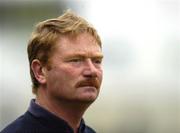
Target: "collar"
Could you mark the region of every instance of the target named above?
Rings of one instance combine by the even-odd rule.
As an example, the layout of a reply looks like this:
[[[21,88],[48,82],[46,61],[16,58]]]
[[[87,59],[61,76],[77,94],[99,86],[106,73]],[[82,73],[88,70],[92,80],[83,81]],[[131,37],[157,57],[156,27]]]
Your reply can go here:
[[[47,110],[36,103],[35,104],[35,99],[32,99],[30,103],[30,105],[28,109],[29,112],[39,121],[45,126],[51,129],[53,129],[57,131],[63,131],[61,130],[71,132],[73,133],[73,130],[66,121],[56,116]],[[80,132],[84,132],[86,126],[83,119],[82,119],[80,124],[79,131]]]

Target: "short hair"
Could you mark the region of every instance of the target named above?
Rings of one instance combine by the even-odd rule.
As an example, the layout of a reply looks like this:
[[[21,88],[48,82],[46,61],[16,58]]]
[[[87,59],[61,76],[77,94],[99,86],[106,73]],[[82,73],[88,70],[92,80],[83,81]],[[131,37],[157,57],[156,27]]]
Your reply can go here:
[[[57,39],[62,35],[69,35],[76,36],[82,33],[86,32],[93,36],[97,42],[97,43],[101,48],[101,40],[95,28],[83,18],[68,10],[62,15],[56,18],[47,20],[42,22],[39,22],[36,26],[34,31],[33,31],[29,41],[27,49],[29,62],[30,68],[30,72],[32,83],[32,92],[37,95],[37,90],[40,84],[36,78],[35,77],[33,72],[31,68],[31,64],[34,59],[38,59],[43,65],[48,65],[49,60],[53,52],[53,48],[55,47]]]

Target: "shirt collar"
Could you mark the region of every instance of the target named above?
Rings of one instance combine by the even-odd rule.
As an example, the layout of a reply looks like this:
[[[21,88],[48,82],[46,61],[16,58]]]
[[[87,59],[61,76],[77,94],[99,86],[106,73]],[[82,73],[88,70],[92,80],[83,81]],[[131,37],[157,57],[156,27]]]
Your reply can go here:
[[[60,130],[68,131],[73,133],[73,129],[70,127],[66,121],[56,116],[50,112],[48,111],[47,110],[36,103],[35,104],[35,99],[32,99],[30,103],[30,105],[28,109],[29,112],[39,121],[45,126],[53,129]],[[82,119],[80,124],[79,131],[79,132],[83,132],[85,130],[85,126],[86,126],[83,119]]]

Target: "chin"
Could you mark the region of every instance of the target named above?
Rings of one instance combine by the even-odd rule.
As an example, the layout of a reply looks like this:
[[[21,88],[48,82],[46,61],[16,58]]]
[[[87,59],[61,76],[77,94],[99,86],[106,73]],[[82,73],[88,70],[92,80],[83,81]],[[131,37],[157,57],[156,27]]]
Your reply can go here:
[[[92,94],[85,94],[80,97],[79,96],[79,101],[86,103],[93,103],[97,98],[98,94],[94,93],[90,93]]]
[[[79,103],[83,104],[88,105],[92,104],[95,100],[96,99],[79,99],[78,102]]]

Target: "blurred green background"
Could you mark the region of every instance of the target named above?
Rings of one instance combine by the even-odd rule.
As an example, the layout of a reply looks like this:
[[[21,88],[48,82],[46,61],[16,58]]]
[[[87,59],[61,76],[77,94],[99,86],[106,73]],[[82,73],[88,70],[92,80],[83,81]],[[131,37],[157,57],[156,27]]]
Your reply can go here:
[[[94,25],[102,38],[104,56],[105,56],[103,64],[104,68],[104,77],[100,95],[96,102],[89,108],[84,117],[87,123],[97,130],[97,133],[180,133],[180,0],[86,0],[0,0],[0,130],[19,116],[26,111],[29,104],[30,99],[34,97],[31,92],[31,85],[27,55],[26,50],[28,40],[35,24],[46,19],[60,16],[63,11],[67,9],[71,9],[80,15],[84,17]]]

